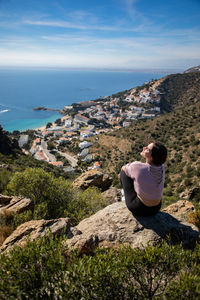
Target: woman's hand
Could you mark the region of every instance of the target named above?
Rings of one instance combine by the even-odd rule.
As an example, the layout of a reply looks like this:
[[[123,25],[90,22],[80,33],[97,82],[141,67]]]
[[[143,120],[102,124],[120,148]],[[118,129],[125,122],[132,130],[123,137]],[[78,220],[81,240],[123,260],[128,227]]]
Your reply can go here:
[[[124,171],[125,171],[125,166],[122,166],[121,170]],[[120,172],[118,175],[118,179],[120,180]]]

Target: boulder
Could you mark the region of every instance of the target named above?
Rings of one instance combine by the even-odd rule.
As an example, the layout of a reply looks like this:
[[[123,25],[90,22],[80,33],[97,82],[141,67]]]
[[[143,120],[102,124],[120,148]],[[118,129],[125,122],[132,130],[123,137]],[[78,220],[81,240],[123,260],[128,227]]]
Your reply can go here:
[[[3,203],[4,201],[4,206],[1,206],[0,209],[0,214],[4,213],[4,211],[6,211],[10,213],[20,213],[33,208],[33,201],[30,199],[29,198],[17,197],[13,196],[15,197],[5,196],[1,195],[0,198],[0,203]]]
[[[194,207],[192,203],[186,200],[181,200],[179,201],[174,203],[167,207],[162,210],[164,212],[166,212],[183,221],[183,220],[186,221],[188,213],[194,211]]]
[[[16,245],[21,247],[26,244],[28,239],[32,241],[38,239],[51,231],[52,235],[59,235],[63,232],[67,234],[68,234],[69,229],[70,227],[69,222],[69,218],[59,218],[61,219],[49,220],[33,220],[25,223],[21,225],[5,240],[3,244],[0,248],[1,251],[6,251],[6,252],[12,249],[12,247]]]
[[[146,217],[138,217],[133,215],[127,208],[125,202],[117,202],[110,205],[88,218],[83,220],[76,226],[70,228],[70,223],[68,218],[63,218],[55,220],[43,220],[26,222],[18,227],[4,242],[0,249],[2,251],[6,251],[10,249],[15,245],[23,246],[27,242],[28,236],[32,240],[40,237],[50,230],[55,234],[59,234],[63,231],[68,238],[64,243],[68,249],[78,249],[80,254],[88,254],[94,251],[95,247],[108,247],[117,248],[122,244],[129,245],[133,248],[143,248],[150,244],[151,245],[159,244],[162,240],[166,240],[172,244],[181,243],[186,247],[193,247],[199,238],[199,233],[197,227],[186,222],[184,215],[194,210],[193,205],[187,201],[180,201],[171,205],[158,213],[154,216]]]
[[[121,194],[121,190],[111,186],[108,190],[104,191],[102,194],[103,197],[106,202],[106,203],[111,204],[116,202],[121,201],[122,196]]]
[[[85,253],[86,249],[85,245],[91,245],[91,249],[87,251],[94,249],[95,245],[106,247],[115,247],[121,244],[129,244],[133,248],[142,248],[147,246],[148,244],[155,245],[159,243],[163,240],[169,240],[172,244],[181,243],[186,247],[192,247],[199,238],[199,233],[197,227],[182,220],[181,219],[183,213],[188,213],[194,209],[193,205],[187,201],[178,201],[177,203],[170,206],[163,211],[160,211],[157,215],[148,217],[138,217],[133,215],[126,207],[125,202],[117,202],[110,205],[88,218],[80,222],[76,227],[78,234],[66,241],[66,245],[70,248],[79,249],[80,253]],[[172,215],[168,213],[172,211]]]
[[[0,207],[1,205],[5,205],[9,204],[12,199],[12,196],[8,196],[0,194]]]
[[[95,186],[99,188],[103,191],[107,190],[111,185],[113,179],[106,174],[105,175],[102,171],[95,169],[91,170],[90,170],[80,175],[73,183],[73,187],[76,188],[86,189],[91,186]]]

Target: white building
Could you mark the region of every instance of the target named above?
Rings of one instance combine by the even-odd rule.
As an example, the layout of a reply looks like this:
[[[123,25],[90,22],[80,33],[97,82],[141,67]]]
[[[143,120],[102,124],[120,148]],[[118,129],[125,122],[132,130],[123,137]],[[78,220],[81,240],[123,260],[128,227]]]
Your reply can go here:
[[[79,144],[80,149],[88,148],[88,147],[92,146],[92,143],[90,142],[84,141],[80,143]]]
[[[72,123],[72,120],[71,119],[67,119],[66,121],[65,119],[65,127],[67,128],[71,127]]]
[[[26,144],[28,143],[29,136],[27,135],[20,135],[20,137],[18,143],[20,148],[21,148]]]

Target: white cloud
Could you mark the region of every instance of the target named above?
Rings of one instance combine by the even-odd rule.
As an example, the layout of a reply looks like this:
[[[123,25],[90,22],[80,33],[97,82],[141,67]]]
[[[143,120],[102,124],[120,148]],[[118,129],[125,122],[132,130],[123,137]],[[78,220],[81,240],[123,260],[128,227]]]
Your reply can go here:
[[[57,27],[74,29],[85,30],[99,30],[112,31],[116,31],[120,28],[117,28],[114,26],[93,25],[86,25],[80,24],[64,21],[56,21],[52,20],[48,21],[44,21],[38,20],[40,21],[34,20],[24,20],[23,22],[24,24],[42,26]]]
[[[47,49],[37,48],[32,50],[30,49],[26,51],[4,49],[0,49],[0,66],[32,66],[55,67],[73,67],[118,68],[125,68],[129,69],[134,68],[159,68],[188,66],[188,61],[197,62],[200,60],[200,46],[196,45],[181,46],[173,47],[173,45],[166,47],[166,45],[154,46],[145,47],[145,41],[141,41],[134,44],[134,42],[123,39],[114,41],[116,42],[115,47],[112,47],[113,40],[105,44],[104,40],[99,41],[94,50],[91,46],[79,47],[66,47],[65,49],[61,48],[52,47],[51,50]],[[121,45],[125,42],[129,42],[129,47],[125,49],[120,49],[120,45],[117,49],[116,44]]]

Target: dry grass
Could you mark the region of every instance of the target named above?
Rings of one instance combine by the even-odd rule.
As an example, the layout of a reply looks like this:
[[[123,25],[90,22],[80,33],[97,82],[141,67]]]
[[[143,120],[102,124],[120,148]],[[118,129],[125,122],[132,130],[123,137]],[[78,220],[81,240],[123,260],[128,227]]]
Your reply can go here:
[[[198,227],[198,228],[200,232],[200,211],[195,210],[194,212],[190,212],[188,215],[187,221],[190,223],[191,223]]]
[[[1,246],[7,237],[13,232],[13,228],[10,224],[13,218],[13,213],[5,209],[1,212],[0,217],[0,222],[1,220],[0,227],[0,246]]]
[[[13,231],[13,230],[12,226],[10,226],[4,225],[6,226],[1,226],[0,229],[0,246],[1,246],[7,237],[10,236]]]

